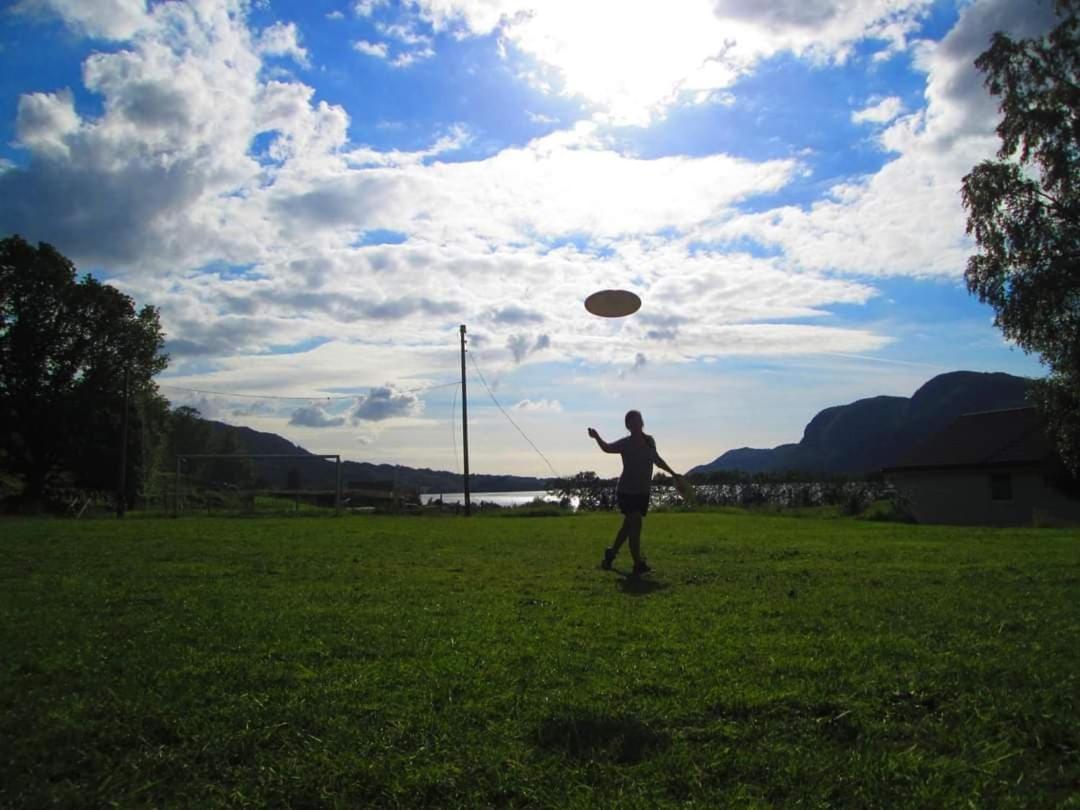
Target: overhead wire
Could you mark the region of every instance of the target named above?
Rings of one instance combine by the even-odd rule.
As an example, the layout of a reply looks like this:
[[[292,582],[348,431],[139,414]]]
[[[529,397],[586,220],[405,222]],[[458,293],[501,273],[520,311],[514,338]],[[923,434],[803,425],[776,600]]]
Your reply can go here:
[[[159,383],[159,388],[205,395],[218,396],[234,398],[261,399],[285,401],[300,401],[309,402],[318,400],[325,401],[338,401],[356,399],[359,394],[337,395],[287,396],[267,394],[256,394],[202,389]],[[456,382],[446,383],[407,389],[395,388],[394,390],[399,393],[415,393],[455,386],[461,383]]]
[[[358,394],[340,395],[325,395],[293,396],[214,390],[174,385],[167,383],[158,383],[158,388],[210,396],[250,399],[303,402],[328,401],[341,401],[355,399]],[[558,473],[545,455],[503,407],[494,394],[471,352],[468,352],[473,367],[492,401],[502,414],[540,457],[554,476],[559,477]],[[451,424],[455,466],[456,473],[461,476],[456,431],[456,408],[460,381],[451,382],[405,389],[400,388],[394,389],[401,393],[416,393],[450,387],[455,388],[452,404]]]
[[[544,454],[533,442],[523,430],[510,416],[496,398],[475,360],[473,354],[469,352],[469,356],[475,370],[493,402],[506,419],[510,422],[524,439],[543,460],[556,479],[560,477],[558,473]]]

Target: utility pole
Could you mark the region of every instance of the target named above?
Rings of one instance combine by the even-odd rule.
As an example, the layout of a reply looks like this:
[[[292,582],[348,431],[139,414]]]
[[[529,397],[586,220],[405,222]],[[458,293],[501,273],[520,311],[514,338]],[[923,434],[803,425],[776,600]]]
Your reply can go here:
[[[461,359],[461,381],[462,415],[463,452],[464,468],[464,492],[465,512],[466,516],[471,516],[471,510],[469,478],[468,429],[467,410],[465,349],[466,343],[466,327],[463,323],[460,327]]]
[[[128,437],[130,368],[125,364],[123,379],[123,405],[121,435],[120,458],[116,511],[117,518],[124,518],[126,503],[126,482]]]

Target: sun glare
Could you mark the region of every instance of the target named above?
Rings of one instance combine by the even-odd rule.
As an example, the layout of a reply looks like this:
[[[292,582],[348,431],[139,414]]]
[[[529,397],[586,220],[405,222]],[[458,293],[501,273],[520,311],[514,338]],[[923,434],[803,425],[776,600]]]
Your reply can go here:
[[[708,2],[685,2],[659,5],[608,1],[584,3],[573,0],[555,0],[542,6],[542,11],[523,17],[507,29],[506,34],[524,51],[556,69],[562,77],[565,92],[582,95],[603,109],[603,114],[618,123],[645,124],[682,92],[699,93],[728,86],[739,73],[732,65],[719,61],[733,33],[715,17]]]

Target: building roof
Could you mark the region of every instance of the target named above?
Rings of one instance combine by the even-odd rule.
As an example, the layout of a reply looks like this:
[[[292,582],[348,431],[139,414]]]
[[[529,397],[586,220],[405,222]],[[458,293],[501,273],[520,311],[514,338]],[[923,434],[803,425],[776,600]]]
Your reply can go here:
[[[966,414],[959,417],[944,429],[917,445],[885,471],[964,467],[976,467],[1042,464],[1056,455],[1046,431],[1044,422],[1034,407],[1026,407]]]

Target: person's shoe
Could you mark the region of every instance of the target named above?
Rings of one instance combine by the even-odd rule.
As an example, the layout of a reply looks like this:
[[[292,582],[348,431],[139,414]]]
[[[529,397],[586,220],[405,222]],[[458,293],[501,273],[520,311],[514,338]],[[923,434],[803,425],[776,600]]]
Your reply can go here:
[[[638,575],[647,573],[652,570],[645,560],[641,559],[639,562],[635,563],[633,570],[633,574]]]
[[[605,550],[604,556],[599,566],[604,570],[612,570],[615,554],[611,547]]]

